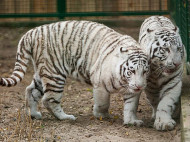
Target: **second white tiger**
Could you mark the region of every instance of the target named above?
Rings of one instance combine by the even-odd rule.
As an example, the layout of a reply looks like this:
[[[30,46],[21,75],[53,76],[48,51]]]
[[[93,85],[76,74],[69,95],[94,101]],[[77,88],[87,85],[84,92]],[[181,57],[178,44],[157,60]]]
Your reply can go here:
[[[38,102],[41,98],[44,105],[54,116],[61,120],[66,119],[70,119],[75,120],[76,118],[72,115],[65,114],[61,106],[61,100],[64,86],[67,76],[71,76],[76,79],[87,83],[93,85],[94,103],[93,114],[97,117],[108,117],[108,112],[110,97],[110,93],[114,92],[122,88],[126,91],[124,98],[124,124],[132,124],[141,125],[143,122],[137,119],[136,114],[139,98],[142,89],[146,87],[146,80],[149,69],[148,60],[146,54],[139,48],[139,44],[132,38],[126,35],[122,35],[103,25],[94,22],[84,21],[65,21],[42,26],[33,29],[27,32],[21,39],[18,46],[15,67],[12,75],[8,78],[1,78],[0,85],[5,86],[13,86],[22,80],[27,68],[28,61],[32,59],[35,73],[32,83],[26,88],[26,103],[32,117],[37,119],[41,119],[42,115],[37,109]]]
[[[155,119],[154,126],[157,130],[171,130],[175,128],[176,122],[172,119],[172,115],[175,109],[176,104],[178,103],[181,92],[182,81],[183,65],[183,61],[185,53],[185,49],[182,43],[178,28],[172,23],[170,19],[162,16],[151,16],[144,21],[141,27],[139,37],[139,42],[141,46],[146,52],[150,57],[150,74],[148,78],[147,85],[145,91],[148,99],[153,109],[152,119]]]

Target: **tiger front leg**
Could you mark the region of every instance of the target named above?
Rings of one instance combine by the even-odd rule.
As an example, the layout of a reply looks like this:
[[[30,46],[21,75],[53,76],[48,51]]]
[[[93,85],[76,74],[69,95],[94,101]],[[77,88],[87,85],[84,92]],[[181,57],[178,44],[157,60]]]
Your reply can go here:
[[[181,92],[182,81],[181,83],[181,81],[177,83],[174,88],[170,89],[169,91],[165,92],[165,95],[161,100],[158,105],[156,114],[156,118],[154,123],[154,127],[158,130],[171,130],[175,128],[176,123],[172,118],[172,113],[174,112],[176,103],[178,103]]]
[[[99,88],[94,88],[93,91],[94,102],[93,113],[96,118],[101,118],[99,117],[105,118],[109,118],[109,114],[108,111],[110,104],[110,95],[108,91],[105,88],[101,87],[97,87]]]
[[[138,119],[136,115],[137,110],[139,102],[140,93],[136,94],[125,94],[124,97],[124,125],[132,125],[139,126],[139,127],[143,125],[143,121]]]
[[[153,122],[156,118],[156,113],[159,101],[160,101],[159,93],[155,94],[154,95],[147,91],[146,92],[146,97],[148,102],[152,108],[152,120]]]

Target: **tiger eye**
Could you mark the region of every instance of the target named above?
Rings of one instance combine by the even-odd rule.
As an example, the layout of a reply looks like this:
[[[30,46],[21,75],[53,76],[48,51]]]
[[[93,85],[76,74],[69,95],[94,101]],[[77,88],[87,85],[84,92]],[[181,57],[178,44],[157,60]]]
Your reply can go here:
[[[169,54],[170,53],[170,49],[168,48],[166,48],[166,50]]]
[[[182,48],[181,47],[177,47],[177,51],[182,52]]]
[[[130,71],[134,74],[135,74],[135,70]]]

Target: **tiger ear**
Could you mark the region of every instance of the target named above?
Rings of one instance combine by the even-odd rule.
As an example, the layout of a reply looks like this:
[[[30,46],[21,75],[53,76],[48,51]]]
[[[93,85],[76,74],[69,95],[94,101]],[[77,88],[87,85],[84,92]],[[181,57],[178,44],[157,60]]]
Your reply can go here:
[[[178,33],[179,33],[179,29],[176,25],[175,28],[173,30]]]
[[[125,47],[120,47],[120,52],[128,52],[128,49]]]
[[[154,31],[152,29],[151,31],[148,27],[147,32],[150,33]]]
[[[127,53],[129,51],[127,47],[121,47],[118,49],[118,53],[117,51],[116,57],[122,57],[123,53]]]

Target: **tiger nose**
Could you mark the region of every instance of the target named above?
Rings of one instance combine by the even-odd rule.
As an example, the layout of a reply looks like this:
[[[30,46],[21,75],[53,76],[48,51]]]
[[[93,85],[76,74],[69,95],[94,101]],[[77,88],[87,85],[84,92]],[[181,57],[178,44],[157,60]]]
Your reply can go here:
[[[172,62],[168,62],[167,64],[169,67],[173,67],[171,66],[176,65]]]
[[[172,63],[176,66],[174,67],[177,67],[181,64],[179,63]]]

